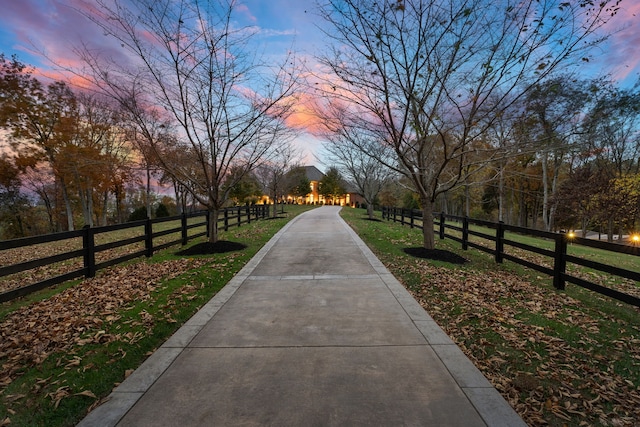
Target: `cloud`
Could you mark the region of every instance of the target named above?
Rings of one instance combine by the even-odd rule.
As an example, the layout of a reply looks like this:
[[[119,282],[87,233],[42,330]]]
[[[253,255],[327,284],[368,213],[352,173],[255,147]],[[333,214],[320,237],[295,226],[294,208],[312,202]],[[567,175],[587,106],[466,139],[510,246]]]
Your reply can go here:
[[[315,72],[302,75],[301,80],[305,81],[304,88],[296,92],[294,103],[293,112],[287,120],[288,125],[305,131],[311,135],[318,138],[326,137],[339,128],[344,120],[355,117],[376,123],[380,120],[368,110],[360,106],[363,99],[367,99],[367,94],[347,85],[332,74],[323,71],[321,66],[316,63]]]
[[[119,61],[127,61],[126,52],[111,38],[105,36],[98,26],[82,15],[80,11],[95,12],[95,5],[85,0],[68,0],[64,2],[56,0],[22,0],[8,2],[3,7],[3,18],[5,27],[10,29],[10,35],[2,43],[1,49],[6,54],[17,54],[20,61],[35,66],[37,75],[55,79],[64,80],[81,87],[86,87],[87,83],[81,78],[59,70],[63,69],[79,70],[84,64],[74,50],[83,43],[92,50]]]
[[[289,37],[290,36],[294,36],[298,34],[297,30],[293,29],[279,30],[270,29],[266,29],[260,28],[262,29],[259,29],[258,33],[264,36],[269,37],[285,36]]]
[[[301,129],[312,135],[317,136],[321,135],[327,130],[321,118],[320,112],[322,108],[317,98],[312,94],[303,92],[299,92],[295,96],[293,111],[291,115],[286,119],[286,124],[291,127]]]
[[[258,20],[251,12],[248,6],[245,4],[240,3],[235,6],[236,8],[236,12],[243,16],[247,19],[252,22],[257,22]]]
[[[610,33],[610,38],[600,47],[593,63],[601,68],[602,73],[610,73],[614,79],[626,85],[634,84],[640,73],[640,39],[638,28],[640,24],[640,3],[622,2],[620,10],[610,20],[603,29]]]

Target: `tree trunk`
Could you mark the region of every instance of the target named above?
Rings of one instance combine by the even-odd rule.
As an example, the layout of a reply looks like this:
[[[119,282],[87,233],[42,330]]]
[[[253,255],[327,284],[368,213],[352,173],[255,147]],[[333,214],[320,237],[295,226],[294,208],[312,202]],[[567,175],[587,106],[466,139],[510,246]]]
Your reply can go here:
[[[123,198],[121,193],[120,186],[116,186],[116,191],[114,192],[115,196],[116,209],[116,213],[117,223],[121,223],[125,221],[122,205]]]
[[[19,233],[20,233],[20,237],[25,237],[24,224],[24,223],[20,214],[18,212],[15,216],[16,219],[18,223]]]
[[[84,190],[81,187],[78,191],[79,202],[81,207],[83,218],[84,223],[85,227],[87,225],[91,226],[90,213],[88,213],[88,208]]]
[[[146,195],[146,201],[147,218],[151,218],[152,216],[150,198],[151,186],[150,182],[151,180],[151,176],[150,169],[147,165],[146,172],[146,187],[145,191]]]
[[[448,196],[447,198],[448,193],[447,192],[443,192],[441,196],[442,203],[442,207],[441,211],[446,214],[448,214],[450,213],[448,207]]]
[[[92,227],[96,224],[95,223],[93,215],[95,210],[94,209],[93,194],[93,190],[89,187],[87,190],[86,198],[88,203],[87,208],[90,226]]]
[[[81,203],[84,222],[85,225],[89,225],[90,227],[94,227],[93,214],[93,198],[91,193],[91,189],[88,187],[85,189],[80,189],[79,192],[80,203]]]
[[[62,178],[60,180],[61,189],[65,206],[67,217],[68,227],[68,231],[74,231],[73,213],[70,201],[66,184]]]
[[[54,232],[56,231],[56,228],[54,220],[54,211],[50,200],[48,196],[46,196],[46,192],[43,191],[42,194],[39,192],[38,193],[43,201],[44,202],[48,218],[49,226],[49,231],[53,233]]]
[[[424,197],[421,201],[422,206],[423,224],[423,247],[430,250],[435,249],[434,222],[433,213],[433,205],[430,199]]]
[[[367,203],[367,211],[368,217],[370,220],[374,219],[374,207],[373,203]]]
[[[520,182],[518,192],[519,190],[519,200],[518,198],[519,206],[519,213],[518,226],[523,227],[527,227],[527,212],[525,200],[524,186]]]
[[[549,210],[549,199],[548,176],[548,155],[545,151],[542,161],[542,175],[543,197],[543,202],[542,213],[544,226],[546,231],[550,231]]]
[[[468,183],[465,183],[464,191],[465,193],[465,216],[470,217],[470,187]]]
[[[109,194],[106,190],[103,194],[102,205],[102,213],[100,223],[103,227],[107,225],[107,214],[108,198],[108,194]]]
[[[178,210],[177,214],[182,214],[184,210],[183,207],[182,198],[181,198],[177,182],[174,179],[173,183],[173,187],[175,196],[177,210]]]
[[[216,243],[218,240],[218,221],[219,209],[210,207],[208,210],[210,219],[209,224],[209,234],[208,243]]]
[[[563,156],[555,154],[554,159],[554,169],[551,188],[551,196],[555,196],[557,193],[557,189],[560,167]],[[558,201],[556,200],[551,204],[549,208],[548,227],[548,231],[555,229],[555,216],[557,208]]]
[[[273,194],[272,192],[273,204],[273,213],[272,217],[275,218],[277,217],[277,192],[274,188]]]
[[[498,199],[498,222],[504,222],[504,167],[501,161],[499,175]]]

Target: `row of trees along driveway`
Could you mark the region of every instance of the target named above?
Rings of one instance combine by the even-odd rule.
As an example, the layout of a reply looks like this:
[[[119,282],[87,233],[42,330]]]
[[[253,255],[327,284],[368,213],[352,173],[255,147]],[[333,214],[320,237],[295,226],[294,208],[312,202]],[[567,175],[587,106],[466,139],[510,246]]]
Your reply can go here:
[[[65,178],[73,181],[81,200],[86,223],[92,223],[92,178],[119,176],[106,184],[101,193],[118,192],[130,173],[123,165],[132,156],[117,147],[117,141],[133,142],[145,165],[157,164],[176,187],[188,192],[216,218],[235,186],[251,173],[263,177],[273,199],[277,198],[285,172],[297,163],[289,145],[297,131],[287,124],[300,90],[315,90],[318,117],[323,125],[330,159],[360,191],[370,207],[384,182],[400,173],[404,184],[419,195],[424,218],[424,247],[434,248],[432,211],[437,197],[461,186],[466,188],[491,165],[501,177],[509,161],[522,153],[542,152],[545,193],[543,214],[546,228],[553,227],[558,170],[567,153],[559,149],[575,121],[566,119],[575,106],[577,88],[563,83],[557,72],[588,59],[589,50],[607,37],[600,29],[617,11],[621,0],[569,2],[550,0],[501,1],[327,0],[315,9],[328,44],[316,57],[320,64],[303,89],[300,70],[292,53],[277,63],[256,53],[257,28],[237,27],[233,18],[239,3],[225,0],[132,0],[125,2],[97,0],[95,9],[79,9],[127,52],[127,61],[115,60],[84,45],[74,47],[85,66],[73,71],[97,92],[118,105],[117,113],[98,119],[98,111],[107,111],[88,97],[78,104],[64,84],[55,83],[45,87],[30,76],[21,64],[2,60],[3,91],[15,80],[26,90],[18,98],[2,97],[2,124],[11,129],[16,144],[29,140],[30,150],[21,151],[21,165],[47,161],[55,172],[66,205],[69,230],[74,227]],[[111,161],[87,162],[82,169],[60,173],[65,159],[77,156],[80,151],[95,150],[95,159],[109,155]],[[85,114],[81,120],[65,121],[66,110],[81,109]],[[113,152],[85,141],[113,141]],[[218,239],[216,221],[211,221],[210,240]],[[114,170],[97,169],[96,164],[115,164]],[[498,190],[501,211],[505,192]],[[75,126],[83,132],[66,132]]]
[[[229,197],[230,190],[248,173],[284,151],[294,133],[284,122],[291,111],[296,80],[291,57],[284,58],[280,64],[269,63],[252,50],[251,40],[257,36],[257,29],[235,27],[232,16],[238,2],[214,1],[200,1],[136,0],[125,3],[97,0],[97,11],[85,15],[102,28],[105,34],[116,38],[132,59],[130,64],[115,63],[87,48],[78,50],[87,65],[81,75],[92,75],[92,84],[119,102],[135,125],[138,142],[148,148],[158,160],[163,170],[192,193],[199,203],[206,207],[214,219]],[[211,221],[210,243],[218,240],[217,221]]]
[[[322,107],[332,143],[356,149],[404,177],[419,196],[424,219],[424,247],[434,249],[433,218],[432,213],[436,197],[465,182],[479,170],[478,153],[483,152],[482,163],[514,153],[484,143],[484,139],[500,118],[517,114],[522,98],[560,68],[586,59],[590,48],[602,40],[601,27],[616,13],[619,2],[562,2],[550,0],[510,1],[455,1],[387,0],[372,2],[365,0],[329,0],[321,10],[327,39],[335,41],[320,58],[328,73],[317,76],[319,90],[328,99]]]

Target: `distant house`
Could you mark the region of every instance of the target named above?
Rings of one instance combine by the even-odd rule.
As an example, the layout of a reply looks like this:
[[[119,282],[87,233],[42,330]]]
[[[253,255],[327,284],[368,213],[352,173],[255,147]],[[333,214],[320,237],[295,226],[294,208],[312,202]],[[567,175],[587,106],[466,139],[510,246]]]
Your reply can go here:
[[[325,175],[318,169],[314,166],[304,166],[305,175],[310,183],[310,192],[305,196],[301,197],[287,196],[287,201],[290,203],[309,204],[322,204],[331,203],[331,201],[327,201],[323,195],[319,192],[320,188],[320,184]],[[364,203],[362,197],[356,193],[352,186],[345,182],[344,186],[348,192],[334,200],[335,205],[356,207],[356,203],[360,204]]]
[[[359,207],[365,206],[365,202],[363,197],[358,193],[355,186],[347,182],[345,185],[346,192],[344,200],[341,204],[342,206]]]
[[[320,204],[324,203],[324,197],[319,193],[320,183],[325,175],[318,169],[314,166],[304,166],[305,174],[310,183],[310,193],[303,197],[299,197],[297,201],[298,203],[311,204]]]

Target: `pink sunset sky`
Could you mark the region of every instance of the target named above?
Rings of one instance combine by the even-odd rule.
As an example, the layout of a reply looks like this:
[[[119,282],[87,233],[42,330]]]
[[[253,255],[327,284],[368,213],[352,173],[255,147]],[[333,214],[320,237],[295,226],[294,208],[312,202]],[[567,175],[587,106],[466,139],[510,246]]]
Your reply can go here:
[[[39,53],[42,52],[60,64],[69,67],[80,66],[72,48],[78,46],[81,41],[113,58],[124,57],[125,52],[116,42],[105,36],[99,28],[75,10],[91,8],[94,0],[0,0],[1,9],[0,42],[0,51],[7,56],[16,54],[20,61],[36,67],[43,73],[56,77],[60,75],[51,69],[50,62]],[[255,26],[260,32],[259,40],[266,55],[280,55],[292,48],[298,52],[298,56],[313,62],[313,55],[323,49],[323,36],[316,26],[319,18],[314,14],[315,0],[238,0],[238,24]],[[640,76],[640,0],[622,0],[618,14],[609,22],[607,30],[614,33],[608,41],[592,53],[592,60],[580,68],[586,78],[609,74],[623,87],[630,87],[637,82]],[[313,154],[319,154],[321,141],[307,133],[298,137],[298,145],[303,149],[306,164],[316,163]]]

